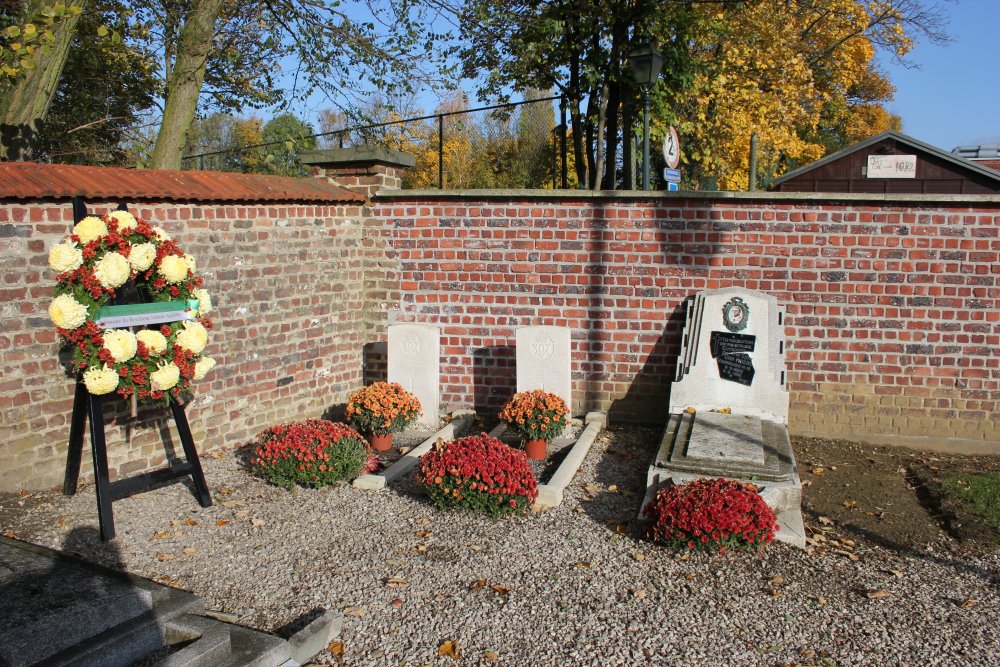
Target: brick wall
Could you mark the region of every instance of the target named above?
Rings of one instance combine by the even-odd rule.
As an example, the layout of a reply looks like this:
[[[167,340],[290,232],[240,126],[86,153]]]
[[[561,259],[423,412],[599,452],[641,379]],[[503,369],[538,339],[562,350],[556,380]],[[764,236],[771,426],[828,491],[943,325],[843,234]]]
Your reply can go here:
[[[361,353],[370,340],[373,325],[386,317],[385,251],[381,228],[365,229],[360,206],[263,204],[187,204],[173,202],[129,205],[135,214],[165,228],[187,253],[194,255],[217,308],[212,316],[215,326],[207,353],[218,361],[217,369],[196,385],[196,396],[188,411],[196,442],[202,451],[241,445],[266,426],[285,419],[317,417],[333,409],[362,381]],[[0,491],[61,485],[74,384],[61,365],[55,333],[46,311],[54,288],[46,257],[49,247],[64,236],[73,222],[69,201],[0,202],[0,448]],[[142,408],[138,420],[131,420],[121,400],[108,400],[106,410],[117,409],[106,421],[112,476],[151,468],[164,460],[163,430],[174,446],[180,446],[171,421],[163,421],[164,411]],[[115,205],[95,201],[90,208],[102,214]],[[90,474],[89,455],[84,454],[85,476]]]
[[[735,285],[772,293],[786,306],[792,432],[838,437],[857,437],[971,451],[1000,450],[997,407],[1000,402],[1000,199],[983,197],[964,202],[917,198],[848,196],[837,202],[806,196],[724,194],[697,198],[521,196],[455,195],[403,192],[378,195],[373,213],[389,228],[400,265],[399,320],[433,323],[442,327],[442,400],[446,409],[469,406],[493,411],[514,392],[514,328],[535,323],[572,328],[575,411],[610,409],[614,418],[662,420],[678,351],[684,299],[697,291]]]

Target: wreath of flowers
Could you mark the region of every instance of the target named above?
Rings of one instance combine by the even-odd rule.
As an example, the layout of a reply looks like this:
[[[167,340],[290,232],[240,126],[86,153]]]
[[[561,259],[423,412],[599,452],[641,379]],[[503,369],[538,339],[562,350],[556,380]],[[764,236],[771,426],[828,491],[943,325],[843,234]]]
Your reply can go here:
[[[56,273],[55,297],[49,307],[49,314],[63,343],[73,351],[72,362],[90,394],[101,395],[115,392],[124,398],[135,396],[141,401],[168,404],[189,392],[191,381],[202,379],[215,365],[215,360],[202,355],[213,322],[205,316],[212,310],[210,294],[202,288],[202,279],[195,275],[195,259],[184,253],[162,228],[155,227],[125,211],[116,211],[102,217],[88,216],[79,221],[65,239],[51,248],[48,259],[50,268]],[[130,279],[153,302],[199,300],[194,319],[158,325],[134,333],[128,329],[104,329],[96,321],[99,311],[111,301]]]

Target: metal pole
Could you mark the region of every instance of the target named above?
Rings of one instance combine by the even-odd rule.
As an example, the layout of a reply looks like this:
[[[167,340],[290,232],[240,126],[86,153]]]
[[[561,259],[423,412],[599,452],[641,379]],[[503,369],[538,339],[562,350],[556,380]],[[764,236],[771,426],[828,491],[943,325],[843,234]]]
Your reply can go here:
[[[557,153],[558,139],[558,127],[554,127],[552,131],[552,160],[553,158],[552,166],[553,170],[552,175],[552,189],[557,189],[558,185],[557,181],[558,177],[558,157]]]
[[[561,183],[563,189],[568,189],[568,172],[567,149],[567,134],[568,130],[567,119],[567,98],[562,96],[560,102],[560,113],[561,117],[560,121],[562,130],[561,133],[561,152],[562,160]]]
[[[756,132],[753,132],[751,136],[749,166],[749,181],[748,188],[751,192],[757,190],[757,160],[758,136]]]
[[[650,95],[649,86],[643,86],[644,103],[643,126],[643,190],[650,191],[650,186],[649,165],[650,161],[649,142],[649,117]]]
[[[438,115],[439,155],[438,165],[439,173],[439,181],[438,185],[439,189],[443,189],[444,178],[443,171],[443,140],[444,134],[443,119],[444,115]]]

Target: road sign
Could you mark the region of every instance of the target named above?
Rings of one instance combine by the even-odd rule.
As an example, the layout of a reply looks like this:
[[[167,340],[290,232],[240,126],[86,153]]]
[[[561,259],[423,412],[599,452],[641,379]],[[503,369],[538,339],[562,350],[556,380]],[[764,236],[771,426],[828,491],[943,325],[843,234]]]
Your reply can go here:
[[[667,185],[667,191],[677,191],[679,190],[678,183],[676,182],[668,182]]]
[[[663,153],[666,164],[669,168],[674,169],[679,165],[679,139],[675,128],[671,125],[664,139],[663,148]]]
[[[668,182],[679,183],[681,179],[681,174],[680,170],[676,169],[669,168],[665,168],[663,174],[664,180]]]

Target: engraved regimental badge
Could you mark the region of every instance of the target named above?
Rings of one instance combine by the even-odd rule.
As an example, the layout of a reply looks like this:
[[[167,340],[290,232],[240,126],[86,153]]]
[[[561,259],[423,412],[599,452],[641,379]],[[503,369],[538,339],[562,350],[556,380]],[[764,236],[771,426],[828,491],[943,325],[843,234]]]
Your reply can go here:
[[[729,331],[736,332],[743,330],[747,327],[749,315],[749,306],[739,297],[734,297],[723,306],[724,324]]]

